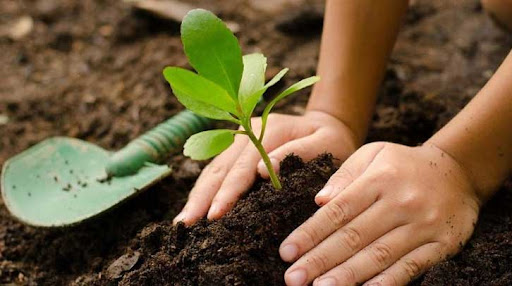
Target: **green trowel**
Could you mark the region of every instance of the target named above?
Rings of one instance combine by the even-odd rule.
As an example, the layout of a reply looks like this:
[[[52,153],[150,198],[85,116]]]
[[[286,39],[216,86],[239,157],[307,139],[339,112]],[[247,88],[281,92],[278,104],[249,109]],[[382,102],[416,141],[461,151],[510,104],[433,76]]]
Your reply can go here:
[[[119,203],[139,193],[171,173],[169,166],[156,164],[163,158],[173,152],[180,150],[187,138],[194,134],[207,129],[211,121],[187,111],[183,111],[139,137],[117,152],[112,153],[90,143],[77,139],[62,137],[50,138],[32,147],[4,163],[1,181],[2,196],[7,209],[18,219],[30,225],[44,227],[54,227],[75,224],[106,211]]]

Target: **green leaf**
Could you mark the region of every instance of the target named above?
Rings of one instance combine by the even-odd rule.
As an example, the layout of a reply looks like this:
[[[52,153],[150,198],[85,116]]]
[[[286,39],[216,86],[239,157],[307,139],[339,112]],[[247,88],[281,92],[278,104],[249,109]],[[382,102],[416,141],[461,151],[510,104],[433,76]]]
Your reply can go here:
[[[254,109],[267,89],[274,85],[281,80],[283,76],[287,73],[288,69],[289,68],[284,68],[286,69],[283,69],[277,74],[266,84],[259,90],[247,97],[245,102],[241,103],[243,112],[247,117],[250,117]]]
[[[262,89],[265,83],[265,72],[267,64],[266,57],[258,53],[243,56],[243,72],[238,95],[238,99],[244,113],[248,118],[252,112],[253,107],[255,107],[251,105],[256,105],[257,101],[258,101],[260,96],[257,96]]]
[[[241,123],[229,113],[225,111],[208,104],[203,103],[185,95],[181,96],[175,92],[175,94],[178,99],[186,108],[195,113],[204,117],[205,117],[217,120],[224,120],[232,122],[237,124]]]
[[[264,85],[265,89],[267,89],[274,85],[280,80],[281,80],[283,76],[287,73],[289,69],[288,68],[284,68],[269,81],[265,86]]]
[[[313,76],[302,80],[292,85],[282,92],[271,101],[266,107],[263,112],[261,117],[262,119],[262,127],[259,139],[261,141],[264,135],[266,127],[268,116],[271,110],[275,105],[278,102],[287,96],[295,92],[305,88],[314,84],[320,80],[320,77],[316,76]]]
[[[190,11],[184,18],[181,27],[181,36],[185,51],[190,63],[199,74],[212,81],[225,89],[232,98],[237,98],[243,67],[241,49],[236,38],[233,34],[220,19],[210,12],[202,9],[196,9]]]
[[[180,102],[192,111],[211,118],[220,116],[224,118],[226,115],[230,117],[229,113],[238,115],[235,101],[228,95],[226,91],[216,84],[190,71],[175,67],[166,67],[163,72],[165,79],[169,82],[174,93]]]
[[[189,157],[195,160],[203,160],[208,159],[217,155],[229,147],[234,141],[234,135],[235,131],[227,129],[221,129],[217,130],[211,130],[202,132],[194,135],[189,138],[186,142],[184,146],[184,155]]]

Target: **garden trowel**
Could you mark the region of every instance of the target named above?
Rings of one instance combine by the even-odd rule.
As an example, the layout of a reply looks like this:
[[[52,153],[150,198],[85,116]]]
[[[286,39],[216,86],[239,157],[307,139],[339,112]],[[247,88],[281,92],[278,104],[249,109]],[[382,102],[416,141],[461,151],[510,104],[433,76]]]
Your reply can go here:
[[[4,164],[1,179],[2,198],[9,212],[23,222],[33,226],[48,227],[66,226],[77,223],[106,211],[121,202],[139,193],[171,173],[171,169],[166,165],[158,165],[159,161],[171,153],[180,150],[187,138],[194,134],[207,129],[211,121],[187,111],[183,111],[134,140],[119,151],[112,153],[93,144],[77,139],[62,137],[50,138],[32,147],[10,159]]]

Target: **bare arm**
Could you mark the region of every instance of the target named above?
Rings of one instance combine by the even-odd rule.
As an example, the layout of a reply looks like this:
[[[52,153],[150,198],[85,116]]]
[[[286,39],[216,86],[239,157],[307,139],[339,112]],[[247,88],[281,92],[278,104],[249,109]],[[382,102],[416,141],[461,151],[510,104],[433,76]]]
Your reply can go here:
[[[331,114],[347,124],[357,136],[359,144],[363,143],[372,113],[378,88],[383,77],[388,58],[396,38],[402,18],[407,8],[407,1],[402,0],[372,1],[366,0],[350,1],[327,0],[326,11],[319,63],[317,71],[321,78],[320,82],[315,86],[308,105],[308,110],[318,110]]]
[[[454,118],[443,128],[428,141],[434,144],[452,156],[460,164],[465,168],[478,193],[479,198],[483,201],[487,200],[510,173],[512,169],[512,51],[507,57],[495,74],[471,102]]]

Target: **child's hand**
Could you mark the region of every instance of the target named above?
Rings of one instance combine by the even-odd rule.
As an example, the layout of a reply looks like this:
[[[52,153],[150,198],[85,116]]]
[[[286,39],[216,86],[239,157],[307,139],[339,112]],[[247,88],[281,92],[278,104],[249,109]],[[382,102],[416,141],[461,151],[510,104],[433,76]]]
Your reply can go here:
[[[472,234],[479,210],[480,202],[465,172],[460,165],[446,153],[431,144],[413,148],[395,144],[379,142],[365,145],[347,160],[316,197],[316,202],[322,206],[311,218],[289,235],[280,246],[280,254],[284,261],[295,262],[285,273],[286,285],[305,285],[314,281],[313,285],[353,285],[367,281],[365,285],[405,285],[432,265],[458,252]]]
[[[230,210],[241,194],[247,190],[254,182],[258,171],[264,176],[268,176],[264,166],[257,167],[261,157],[255,147],[251,144],[246,136],[236,136],[235,143],[211,162],[203,171],[189,195],[188,201],[182,212],[175,218],[174,222],[182,221],[190,225],[208,213],[208,219],[217,219]],[[269,116],[266,133],[263,144],[270,157],[275,169],[279,166],[279,162],[289,153],[294,153],[305,160],[309,160],[324,152],[329,152],[339,159],[344,160],[354,152],[357,146],[355,137],[349,128],[338,119],[326,113],[317,111],[308,111],[304,116],[296,116],[273,114]],[[261,121],[260,118],[254,118],[252,124],[255,134],[259,135]]]

